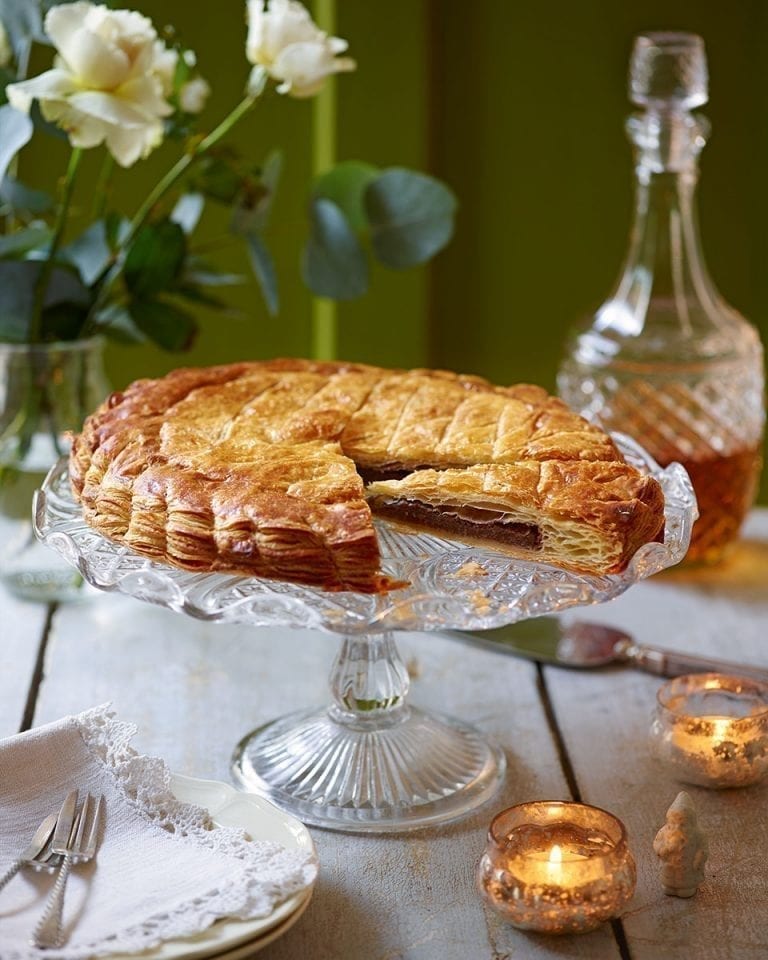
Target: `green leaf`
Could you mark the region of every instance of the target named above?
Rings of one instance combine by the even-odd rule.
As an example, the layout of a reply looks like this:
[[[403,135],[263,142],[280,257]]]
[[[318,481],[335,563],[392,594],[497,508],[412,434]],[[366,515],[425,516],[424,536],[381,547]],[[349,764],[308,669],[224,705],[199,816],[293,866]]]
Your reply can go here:
[[[192,189],[202,192],[209,198],[228,205],[234,202],[241,190],[242,176],[236,168],[236,160],[228,153],[222,153],[217,155],[204,157],[200,163],[197,175],[192,182]]]
[[[176,305],[164,300],[156,299],[152,300],[134,300],[129,303],[128,308],[130,316],[137,328],[162,349],[172,352],[181,352],[189,349],[194,341],[198,328],[197,323],[193,316]]]
[[[254,234],[247,237],[247,244],[251,265],[258,282],[261,292],[270,315],[275,316],[279,308],[279,299],[276,273],[272,257],[262,238]]]
[[[32,250],[41,250],[47,247],[50,241],[52,231],[47,225],[40,223],[34,223],[24,228],[4,236],[0,236],[0,258],[7,258],[20,257]]]
[[[311,233],[304,252],[302,268],[304,280],[311,290],[318,295],[340,300],[352,299],[362,295],[368,290],[368,265],[362,248],[340,208],[330,200],[319,198],[312,201],[310,207]]]
[[[26,114],[6,104],[0,108],[0,181],[4,178],[9,165],[19,150],[31,139],[34,128],[32,121]]]
[[[333,201],[343,212],[353,230],[358,233],[368,226],[368,221],[364,205],[364,193],[369,184],[379,175],[380,171],[377,167],[360,161],[347,161],[337,165],[329,171],[316,178],[312,187],[312,195]]]
[[[0,265],[0,340],[17,343],[28,342],[31,313],[34,295],[34,286],[42,266],[40,261],[1,260]],[[72,311],[67,311],[70,318],[76,309],[81,309],[83,318],[90,304],[89,294],[73,272],[56,266],[52,272],[44,300],[43,320],[48,313],[56,326],[64,311],[53,310],[67,304],[72,305]],[[43,329],[44,339],[54,339],[59,335],[57,330],[49,330],[44,322]],[[72,339],[78,335],[77,331],[66,339]]]
[[[397,269],[410,267],[425,262],[446,245],[452,236],[456,201],[451,191],[439,181],[426,175],[400,168],[392,168],[385,171],[367,186],[364,197],[365,208],[371,228],[371,241],[376,256],[384,265]]]
[[[78,238],[61,250],[60,255],[76,267],[85,286],[91,286],[106,266],[112,256],[112,252],[106,240],[105,224],[103,220],[99,220],[86,229]]]
[[[137,327],[127,309],[122,305],[112,304],[99,313],[96,323],[97,329],[107,337],[117,343],[125,345],[132,345],[147,342],[147,337]]]
[[[139,231],[128,252],[124,268],[125,285],[135,299],[146,299],[159,292],[170,289],[174,286],[181,273],[186,255],[186,239],[182,228],[167,218],[156,223],[147,225]]]
[[[89,303],[78,303],[67,300],[52,305],[43,310],[42,317],[42,326],[46,340],[59,341],[65,341],[77,339],[84,327],[89,313]]]
[[[180,226],[185,234],[189,235],[193,232],[197,225],[204,209],[205,199],[202,193],[187,193],[180,197],[170,215],[170,220]]]
[[[54,205],[53,198],[45,192],[28,187],[7,174],[0,184],[0,199],[18,211],[25,211],[34,215],[39,215],[50,211]]]

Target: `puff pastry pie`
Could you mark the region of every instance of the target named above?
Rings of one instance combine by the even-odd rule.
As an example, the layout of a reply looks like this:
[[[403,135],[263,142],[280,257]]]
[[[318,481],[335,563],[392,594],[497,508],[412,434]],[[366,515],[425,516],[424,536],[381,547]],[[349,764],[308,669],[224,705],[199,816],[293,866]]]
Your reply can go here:
[[[495,386],[479,378],[429,370],[398,371],[356,364],[278,360],[176,371],[159,380],[141,380],[109,398],[85,423],[70,452],[71,483],[89,525],[144,555],[190,570],[238,572],[337,590],[377,593],[403,586],[382,574],[372,512],[416,528],[497,546],[517,556],[600,574],[621,570],[640,544],[659,538],[663,531],[663,497],[658,483],[625,463],[610,438],[535,385]]]

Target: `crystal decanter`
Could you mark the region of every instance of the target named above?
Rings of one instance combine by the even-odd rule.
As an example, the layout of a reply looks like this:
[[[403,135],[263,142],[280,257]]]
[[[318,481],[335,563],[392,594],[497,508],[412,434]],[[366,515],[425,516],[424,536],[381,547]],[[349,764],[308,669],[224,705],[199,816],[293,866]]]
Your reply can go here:
[[[633,435],[661,465],[680,461],[691,475],[701,515],[694,527],[688,561],[716,562],[736,539],[745,514],[753,502],[759,476],[765,412],[762,349],[757,331],[721,297],[708,273],[701,250],[694,203],[699,154],[706,141],[708,122],[692,111],[707,101],[707,71],[703,40],[688,33],[650,33],[636,38],[630,69],[630,97],[642,110],[628,119],[627,128],[636,156],[636,204],[628,254],[616,289],[586,324],[572,334],[558,376],[559,392],[568,404],[607,429]]]

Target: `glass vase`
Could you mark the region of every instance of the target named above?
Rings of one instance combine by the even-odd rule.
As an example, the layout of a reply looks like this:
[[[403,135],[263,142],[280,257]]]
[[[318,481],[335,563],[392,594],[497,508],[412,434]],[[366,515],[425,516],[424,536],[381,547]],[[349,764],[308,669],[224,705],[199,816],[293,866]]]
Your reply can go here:
[[[80,596],[81,577],[54,552],[36,539],[32,523],[32,501],[48,470],[68,447],[68,434],[79,430],[86,415],[100,403],[110,390],[103,369],[102,340],[92,339],[40,344],[18,344],[0,343],[0,578],[7,589],[22,599],[45,602],[70,600]]]

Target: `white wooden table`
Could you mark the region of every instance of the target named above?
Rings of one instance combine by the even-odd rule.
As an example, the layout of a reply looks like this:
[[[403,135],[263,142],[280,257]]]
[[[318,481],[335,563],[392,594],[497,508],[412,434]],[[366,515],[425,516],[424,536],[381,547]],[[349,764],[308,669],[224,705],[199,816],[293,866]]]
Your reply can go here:
[[[309,910],[294,928],[259,955],[266,960],[500,960],[571,957],[647,960],[764,960],[768,955],[768,785],[721,792],[689,787],[711,846],[706,881],[692,901],[663,896],[651,842],[680,786],[647,753],[647,730],[659,679],[624,667],[585,673],[546,667],[466,646],[439,635],[404,634],[399,643],[413,675],[412,702],[448,712],[479,726],[503,744],[510,764],[504,788],[487,806],[460,822],[403,837],[363,837],[313,830],[321,863],[320,879]],[[290,708],[327,702],[325,677],[337,648],[337,639],[324,634],[205,624],[129,598],[93,593],[87,602],[50,610],[0,597],[0,736],[111,700],[120,717],[138,723],[137,749],[165,757],[176,772],[226,780],[232,747],[244,732]],[[626,823],[638,869],[638,888],[620,923],[580,936],[554,938],[517,932],[484,908],[474,889],[473,876],[492,814],[514,802],[575,797],[611,810]],[[645,642],[768,666],[768,509],[752,515],[739,550],[727,567],[719,571],[671,572],[637,586],[614,602],[572,614],[618,625]]]

